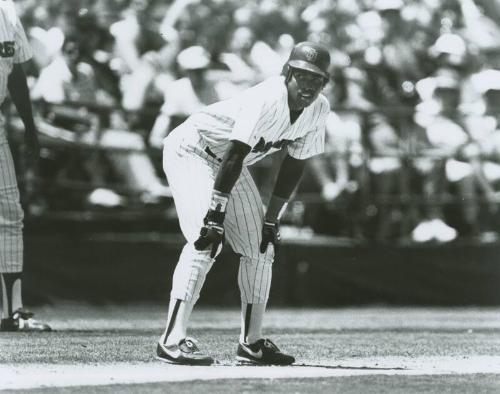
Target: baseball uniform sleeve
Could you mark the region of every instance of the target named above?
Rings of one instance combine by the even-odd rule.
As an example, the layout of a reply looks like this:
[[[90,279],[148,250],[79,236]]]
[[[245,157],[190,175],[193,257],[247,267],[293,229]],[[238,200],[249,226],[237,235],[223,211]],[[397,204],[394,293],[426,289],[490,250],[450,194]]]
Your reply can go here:
[[[14,63],[21,63],[25,62],[30,59],[33,55],[32,50],[27,38],[21,22],[17,19],[15,26],[15,40],[16,50],[14,56]]]
[[[279,99],[281,90],[277,84],[278,80],[271,78],[263,83],[245,92],[241,107],[239,110],[239,115],[236,119],[230,139],[242,142],[250,146],[254,146],[258,141],[266,124],[272,123],[272,118],[276,115],[275,112],[276,103]]]
[[[316,126],[302,137],[289,144],[287,148],[289,155],[297,159],[303,160],[322,153],[324,152],[325,148],[326,121],[329,110],[324,104],[320,111],[317,121],[315,122]]]

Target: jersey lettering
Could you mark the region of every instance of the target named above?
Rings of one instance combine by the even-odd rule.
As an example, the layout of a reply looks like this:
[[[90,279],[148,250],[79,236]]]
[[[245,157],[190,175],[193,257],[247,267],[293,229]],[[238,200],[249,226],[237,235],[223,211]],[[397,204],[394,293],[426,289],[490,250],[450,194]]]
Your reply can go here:
[[[264,153],[268,151],[272,148],[281,149],[285,146],[294,141],[286,139],[280,140],[273,142],[271,141],[267,142],[261,137],[258,142],[254,147],[251,152],[264,152]]]
[[[3,41],[5,42],[0,42],[0,57],[4,58],[13,57],[15,53],[15,42],[13,41]]]

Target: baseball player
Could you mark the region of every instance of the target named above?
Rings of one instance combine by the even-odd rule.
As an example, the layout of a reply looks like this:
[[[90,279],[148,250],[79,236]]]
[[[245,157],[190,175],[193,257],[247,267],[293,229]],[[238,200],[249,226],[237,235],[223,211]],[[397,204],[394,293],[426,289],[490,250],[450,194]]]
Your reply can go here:
[[[21,286],[23,264],[23,241],[22,237],[23,215],[12,156],[8,145],[3,118],[0,114],[0,274],[2,285],[3,313],[0,325],[0,331],[49,331],[50,327],[33,319],[33,314],[22,307]],[[12,99],[25,126],[25,142],[28,153],[34,158],[38,157],[39,147],[26,78],[21,64],[31,58],[32,54],[24,31],[16,14],[14,3],[10,0],[0,0],[0,105],[4,100],[8,90]]]
[[[298,184],[307,159],[324,151],[325,120],[330,108],[327,99],[320,93],[329,79],[330,56],[326,48],[316,43],[303,42],[296,45],[292,51],[281,76],[272,77],[230,99],[213,104],[192,115],[164,139],[163,166],[172,191],[182,231],[187,241],[182,251],[174,273],[166,328],[157,345],[157,355],[160,360],[172,363],[194,365],[211,365],[215,360],[200,351],[195,340],[186,336],[188,321],[206,277],[225,240],[240,257],[238,280],[241,295],[242,321],[237,357],[240,362],[255,364],[288,365],[295,361],[294,357],[281,352],[274,343],[262,336],[262,323],[271,285],[272,265],[276,249],[279,243],[279,221],[291,195]],[[265,213],[260,195],[247,167],[269,154],[286,148],[287,152],[283,162]]]

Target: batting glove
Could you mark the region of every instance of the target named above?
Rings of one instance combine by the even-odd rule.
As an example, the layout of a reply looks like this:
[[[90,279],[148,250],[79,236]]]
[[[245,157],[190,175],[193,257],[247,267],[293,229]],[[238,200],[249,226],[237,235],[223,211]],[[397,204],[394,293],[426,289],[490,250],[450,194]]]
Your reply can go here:
[[[263,225],[262,232],[262,240],[260,246],[260,252],[265,253],[270,242],[273,245],[276,252],[278,250],[281,238],[280,239],[279,222],[274,223],[265,221]]]
[[[205,224],[201,229],[199,238],[194,242],[195,250],[203,250],[207,249],[211,244],[212,246],[210,256],[212,258],[214,258],[218,252],[219,248],[223,247],[224,237],[224,229],[222,223],[223,223],[224,215],[222,212],[209,210],[204,220]]]

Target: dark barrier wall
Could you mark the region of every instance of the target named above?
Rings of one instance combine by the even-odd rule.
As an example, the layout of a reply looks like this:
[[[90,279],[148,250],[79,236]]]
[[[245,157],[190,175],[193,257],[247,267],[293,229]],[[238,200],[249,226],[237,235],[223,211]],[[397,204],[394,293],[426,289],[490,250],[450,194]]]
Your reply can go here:
[[[274,267],[271,305],[294,306],[318,305],[325,306],[371,304],[414,305],[500,305],[500,244],[477,245],[457,244],[426,246],[407,246],[355,245],[339,242],[334,239],[321,239],[313,241],[286,242],[282,245],[279,258]],[[83,300],[96,303],[167,300],[173,271],[182,243],[180,236],[165,234],[97,234],[99,235],[26,236],[25,298],[29,302],[49,302],[53,299]],[[234,306],[239,304],[237,281],[238,260],[229,249],[222,254],[207,277],[200,304]]]

